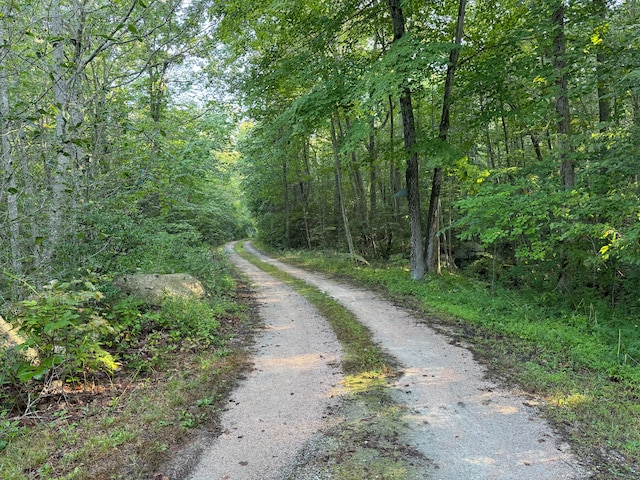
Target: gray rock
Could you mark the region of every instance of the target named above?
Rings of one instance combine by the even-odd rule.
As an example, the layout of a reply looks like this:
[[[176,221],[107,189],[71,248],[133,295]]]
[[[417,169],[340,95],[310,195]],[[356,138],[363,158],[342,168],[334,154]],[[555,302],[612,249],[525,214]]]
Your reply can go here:
[[[204,297],[205,293],[203,285],[194,277],[188,274],[133,274],[131,275],[125,275],[114,280],[114,285],[129,294],[140,298],[149,304],[157,306],[161,305],[166,298],[189,298],[200,299]]]

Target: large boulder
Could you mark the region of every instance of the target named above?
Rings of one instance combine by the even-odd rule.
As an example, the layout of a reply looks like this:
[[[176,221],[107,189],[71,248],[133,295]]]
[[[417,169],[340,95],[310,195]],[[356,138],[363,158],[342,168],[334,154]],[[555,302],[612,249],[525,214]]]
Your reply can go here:
[[[186,274],[132,274],[119,277],[114,281],[114,285],[129,294],[140,298],[151,305],[160,306],[166,298],[191,298],[200,299],[204,297],[205,291],[201,283],[193,276]]]

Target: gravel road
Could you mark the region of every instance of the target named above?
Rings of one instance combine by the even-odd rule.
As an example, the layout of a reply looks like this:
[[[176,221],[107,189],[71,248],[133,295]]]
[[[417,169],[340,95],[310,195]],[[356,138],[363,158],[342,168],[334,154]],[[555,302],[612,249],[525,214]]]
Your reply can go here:
[[[528,400],[486,379],[485,370],[466,349],[451,344],[449,339],[421,323],[408,312],[393,305],[372,292],[341,284],[322,275],[295,268],[265,256],[246,243],[247,250],[259,258],[320,289],[350,310],[371,330],[375,340],[398,361],[402,374],[393,384],[392,397],[402,407],[409,434],[403,440],[431,461],[423,478],[432,480],[499,479],[538,480],[587,479],[589,474],[572,455],[568,445],[555,433]],[[339,345],[326,323],[311,307],[289,288],[256,268],[227,249],[233,263],[256,283],[260,315],[266,327],[257,342],[254,370],[236,391],[221,421],[227,430],[208,448],[191,480],[239,480],[287,478],[298,453],[324,425],[323,414],[340,400]]]

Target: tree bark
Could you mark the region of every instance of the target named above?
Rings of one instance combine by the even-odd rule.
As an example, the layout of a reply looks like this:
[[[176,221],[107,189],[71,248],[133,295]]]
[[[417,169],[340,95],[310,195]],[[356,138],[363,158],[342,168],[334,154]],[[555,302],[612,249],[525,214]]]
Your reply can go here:
[[[570,131],[570,124],[568,94],[568,78],[566,70],[566,42],[564,25],[565,21],[564,12],[565,14],[564,2],[559,0],[552,14],[552,26],[554,31],[553,42],[553,64],[556,74],[555,83],[556,87],[555,102],[558,157],[560,165],[561,184],[566,189],[572,189],[575,184],[575,170],[573,160],[570,155],[570,147],[568,141],[568,135]]]
[[[282,163],[282,179],[283,197],[285,213],[285,248],[289,248],[290,244],[290,209],[291,211],[289,195],[288,174],[288,167],[286,159],[286,156],[283,156]]]
[[[403,123],[405,149],[407,156],[406,181],[409,219],[410,227],[410,275],[412,279],[419,280],[423,279],[426,272],[426,267],[424,255],[424,245],[421,221],[421,210],[419,188],[419,174],[418,155],[415,150],[416,138],[415,122],[410,89],[406,86],[400,86],[400,106]],[[394,42],[400,40],[405,33],[405,21],[401,5],[401,0],[389,0],[389,6],[393,25],[394,37]]]
[[[2,157],[2,163],[6,176],[4,183],[7,200],[7,218],[9,225],[11,257],[13,272],[17,275],[22,275],[22,262],[20,244],[20,232],[18,202],[18,185],[16,175],[17,168],[14,163],[14,158],[10,136],[10,107],[8,77],[8,66],[7,61],[10,49],[10,42],[5,23],[10,17],[10,3],[0,8],[0,41],[4,42],[0,46],[0,153]]]
[[[441,274],[440,254],[440,244],[438,235],[440,195],[443,178],[443,167],[435,167],[433,175],[427,226],[427,241],[426,264],[428,271]],[[441,121],[439,127],[439,139],[443,142],[447,141],[450,124],[450,108],[452,101],[453,85],[460,52],[466,7],[466,0],[460,0],[459,5],[454,42],[456,46],[451,50],[450,54],[445,83]]]
[[[336,191],[339,203],[340,211],[342,218],[345,231],[345,235],[349,251],[350,257],[355,259],[355,250],[353,240],[351,234],[348,217],[347,215],[342,186],[342,169],[339,149],[339,145],[335,125],[336,122],[334,117],[331,118],[331,132],[333,151],[335,159],[336,171]]]

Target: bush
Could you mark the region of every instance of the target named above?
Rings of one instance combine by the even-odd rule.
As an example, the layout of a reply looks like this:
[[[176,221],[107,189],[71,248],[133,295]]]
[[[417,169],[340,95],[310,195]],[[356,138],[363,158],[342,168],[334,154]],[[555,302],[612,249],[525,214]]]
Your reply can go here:
[[[65,380],[69,377],[95,370],[113,371],[119,366],[111,354],[102,348],[102,343],[108,335],[113,335],[115,331],[108,321],[102,316],[102,310],[97,302],[103,297],[92,283],[80,281],[62,282],[52,281],[38,299],[22,301],[15,321],[18,325],[20,334],[27,340],[16,349],[24,351],[31,348],[37,353],[37,361],[31,361],[25,358],[17,363],[15,375],[22,383],[32,379],[43,380],[54,377]]]
[[[163,305],[158,320],[158,324],[163,328],[169,331],[172,336],[176,339],[187,339],[206,344],[212,344],[218,342],[218,330],[220,325],[216,317],[216,313],[208,303],[189,299],[177,299],[168,299]]]

